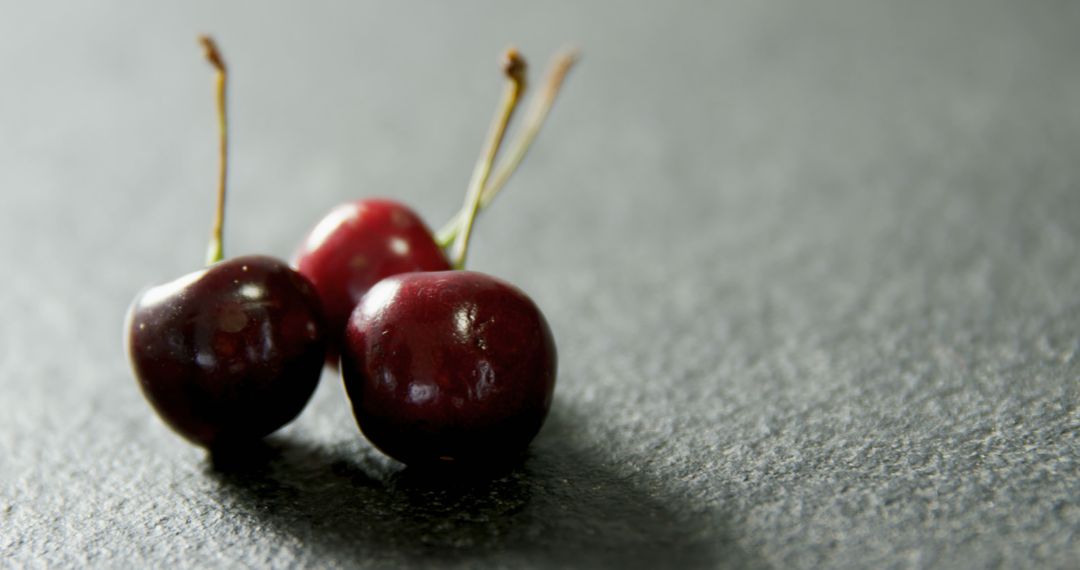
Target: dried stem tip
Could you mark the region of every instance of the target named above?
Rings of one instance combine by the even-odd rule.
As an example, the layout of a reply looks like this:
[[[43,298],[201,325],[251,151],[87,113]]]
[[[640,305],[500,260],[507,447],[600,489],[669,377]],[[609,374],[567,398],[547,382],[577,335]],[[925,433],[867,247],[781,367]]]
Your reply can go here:
[[[201,35],[198,39],[204,49],[206,59],[219,71],[223,73],[226,72],[226,65],[214,40],[209,35]]]
[[[503,54],[503,70],[505,75],[514,81],[524,85],[527,68],[527,64],[516,48],[510,48]]]

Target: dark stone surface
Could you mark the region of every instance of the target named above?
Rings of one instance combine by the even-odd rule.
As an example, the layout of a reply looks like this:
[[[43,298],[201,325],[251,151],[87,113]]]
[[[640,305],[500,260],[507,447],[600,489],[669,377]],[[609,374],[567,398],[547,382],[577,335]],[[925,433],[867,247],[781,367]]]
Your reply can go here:
[[[24,3],[0,9],[0,262],[5,269],[0,296],[0,566],[187,567],[393,567],[438,564],[466,567],[1074,567],[1080,556],[1080,393],[1080,8],[1070,1],[772,2],[598,3],[296,4],[140,3]],[[215,32],[233,66],[234,160],[226,250],[286,256],[319,216],[340,200],[387,194],[411,203],[436,226],[458,205],[498,92],[496,54],[513,39],[538,68],[562,41],[577,41],[587,54],[519,177],[480,224],[470,265],[518,284],[544,308],[560,347],[560,376],[552,415],[521,466],[487,479],[447,479],[403,469],[370,448],[357,433],[339,381],[329,372],[302,417],[250,454],[216,465],[165,428],[142,400],[120,348],[122,313],[138,289],[197,268],[210,222],[214,168],[211,76],[192,38],[201,31]]]

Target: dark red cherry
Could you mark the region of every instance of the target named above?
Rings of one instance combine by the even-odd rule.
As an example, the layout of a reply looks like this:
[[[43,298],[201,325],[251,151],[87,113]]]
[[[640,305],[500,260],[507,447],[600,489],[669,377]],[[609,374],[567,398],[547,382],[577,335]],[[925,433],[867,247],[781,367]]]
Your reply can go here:
[[[184,437],[208,448],[217,448],[264,437],[296,417],[309,399],[319,379],[325,355],[325,331],[318,296],[310,283],[282,261],[264,256],[246,256],[227,260],[145,291],[137,297],[128,314],[126,343],[130,361],[143,393],[162,418]]]
[[[390,456],[410,465],[449,462],[484,464],[512,461],[536,435],[550,407],[556,376],[556,350],[549,326],[534,302],[522,290],[494,277],[468,270],[403,274],[385,279],[371,289],[352,314],[346,329],[342,358],[342,375],[359,427],[371,443]]]
[[[129,310],[125,327],[125,345],[133,371],[146,397],[162,418],[181,435],[214,451],[266,436],[298,415],[310,397],[320,377],[326,348],[326,329],[318,296],[310,282],[282,261],[264,256],[248,256],[223,261],[222,242],[227,166],[226,66],[213,40],[201,37],[208,61],[216,68],[220,150],[217,204],[206,268],[140,293]]]
[[[337,364],[341,336],[349,316],[364,294],[379,281],[389,276],[408,272],[449,270],[450,263],[423,221],[413,210],[395,201],[384,199],[366,199],[340,205],[323,218],[310,233],[295,258],[294,267],[313,283],[322,301],[330,334],[327,361],[333,365]]]
[[[507,80],[502,100],[469,183],[463,207],[436,241],[452,247],[452,270],[408,273],[387,277],[370,288],[350,316],[344,334],[341,357],[342,376],[359,427],[372,444],[394,458],[411,465],[456,464],[472,466],[510,462],[519,456],[540,429],[551,404],[556,375],[556,350],[549,326],[534,302],[519,289],[494,277],[463,270],[475,219],[487,195],[490,200],[520,162],[543,121],[565,74],[576,57],[570,52],[558,58],[542,95],[538,100],[506,165],[489,185],[492,167],[525,86],[525,61],[512,48],[506,52],[502,69]]]

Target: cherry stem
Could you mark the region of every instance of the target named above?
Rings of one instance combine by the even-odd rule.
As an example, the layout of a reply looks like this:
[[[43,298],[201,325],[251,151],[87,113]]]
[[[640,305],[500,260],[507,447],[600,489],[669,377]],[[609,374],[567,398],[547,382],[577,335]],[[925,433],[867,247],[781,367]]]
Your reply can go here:
[[[219,165],[218,188],[216,209],[207,256],[207,266],[220,261],[224,258],[223,249],[223,226],[225,203],[227,168],[228,135],[226,105],[226,94],[227,72],[225,63],[217,46],[213,39],[205,34],[199,37],[200,43],[204,49],[206,58],[216,71],[216,99],[219,134]]]
[[[508,151],[508,157],[502,161],[493,176],[491,183],[484,188],[480,199],[479,210],[485,209],[503,189],[507,182],[520,166],[545,122],[568,73],[574,64],[580,59],[579,52],[571,48],[556,55],[549,66],[542,92],[533,98],[524,123]],[[437,242],[443,247],[447,247],[454,242],[460,232],[465,218],[469,213],[463,208],[437,233]]]
[[[508,80],[497,112],[491,126],[480,157],[477,162],[467,190],[465,203],[462,211],[464,216],[453,246],[453,267],[463,270],[475,218],[479,210],[482,195],[491,173],[492,167],[504,138],[509,123],[519,103],[526,86],[526,63],[516,49],[510,48],[505,54],[503,60],[503,71]]]

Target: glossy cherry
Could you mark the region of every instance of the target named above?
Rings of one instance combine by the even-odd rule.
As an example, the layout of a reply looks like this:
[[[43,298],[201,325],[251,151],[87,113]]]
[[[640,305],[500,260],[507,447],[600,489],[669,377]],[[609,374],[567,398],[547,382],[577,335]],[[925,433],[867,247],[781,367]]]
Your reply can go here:
[[[359,426],[370,442],[388,455],[410,465],[448,462],[482,464],[512,461],[538,432],[550,407],[556,378],[556,349],[549,326],[534,302],[521,290],[497,278],[468,270],[404,274],[386,279],[375,286],[356,309],[347,325],[341,372]]]
[[[211,39],[203,37],[208,59],[218,69],[218,109],[221,144],[221,164],[216,215],[206,268],[140,293],[129,310],[125,327],[125,343],[132,368],[146,398],[169,426],[188,439],[215,451],[265,436],[294,418],[308,401],[319,379],[325,355],[326,336],[320,301],[312,284],[283,261],[263,256],[246,256],[222,261],[222,225],[224,208],[227,136],[225,109],[225,65]]]
[[[341,335],[352,311],[366,292],[381,280],[392,275],[411,272],[450,270],[450,262],[426,225],[414,211],[402,204],[388,199],[366,199],[340,205],[323,218],[310,233],[293,261],[297,270],[311,281],[319,293],[330,333],[327,361],[333,365],[337,364]]]
[[[556,349],[549,326],[535,303],[521,290],[492,276],[463,270],[472,229],[498,151],[524,87],[525,64],[515,50],[508,51],[504,67],[508,86],[470,183],[458,226],[454,226],[453,271],[407,273],[386,278],[369,290],[352,313],[345,330],[341,359],[343,380],[359,427],[370,442],[387,454],[409,465],[453,464],[470,466],[508,462],[518,457],[539,430],[550,407],[556,378]]]
[[[263,256],[245,256],[226,260],[168,283],[146,290],[134,301],[127,319],[127,346],[132,367],[146,398],[173,429],[195,443],[214,449],[264,437],[295,418],[304,407],[317,385],[325,356],[325,331],[319,301],[313,286],[281,260]]]

